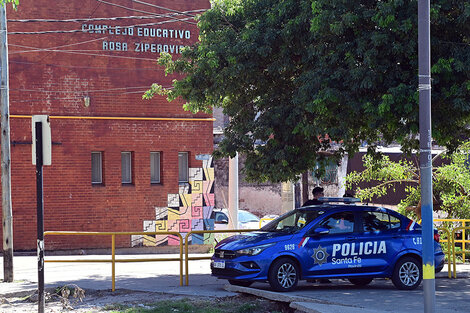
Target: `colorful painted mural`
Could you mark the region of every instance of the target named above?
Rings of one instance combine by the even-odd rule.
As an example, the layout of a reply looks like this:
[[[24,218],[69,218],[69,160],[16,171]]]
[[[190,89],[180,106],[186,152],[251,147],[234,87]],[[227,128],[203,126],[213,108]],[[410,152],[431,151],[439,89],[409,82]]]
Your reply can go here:
[[[214,207],[214,169],[212,156],[203,161],[203,168],[189,168],[189,182],[185,183],[180,183],[178,193],[168,194],[167,207],[155,207],[155,220],[149,220],[143,221],[143,228],[144,232],[178,232],[184,237],[192,230],[214,230],[214,220],[210,218]],[[134,236],[131,237],[132,246],[149,246],[172,245],[179,245],[179,240],[176,235],[160,235]],[[213,234],[193,234],[189,240],[192,244],[212,244],[214,239]]]

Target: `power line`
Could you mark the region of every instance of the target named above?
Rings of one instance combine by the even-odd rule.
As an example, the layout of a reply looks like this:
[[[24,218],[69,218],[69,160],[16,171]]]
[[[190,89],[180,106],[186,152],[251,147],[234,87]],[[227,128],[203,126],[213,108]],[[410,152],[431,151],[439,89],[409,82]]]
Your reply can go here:
[[[158,8],[159,9],[166,10],[172,12],[176,12],[180,14],[183,12],[175,10],[165,7],[160,6],[137,0],[130,0],[133,2],[145,5],[152,7]]]
[[[8,32],[9,35],[20,34],[42,34],[61,33],[76,33],[80,32],[82,33],[86,33],[89,31],[85,31],[81,29],[77,29],[73,30],[60,30],[44,31],[22,32]],[[166,20],[168,21],[163,21],[152,23],[138,24],[126,26],[120,26],[108,27],[107,30],[112,29],[117,29],[144,26],[152,26],[175,22],[174,20]],[[184,20],[190,19],[192,18],[186,18]],[[178,20],[178,21],[182,21],[183,20]]]
[[[198,10],[185,11],[180,13],[168,14],[160,14],[156,17],[157,14],[148,16],[129,16],[97,18],[86,18],[66,19],[60,20],[62,19],[9,19],[8,22],[19,22],[23,23],[32,22],[58,22],[62,23],[71,22],[76,22],[99,21],[113,21],[117,20],[138,19],[154,19],[162,17],[163,18],[169,17],[177,15],[188,15],[188,13],[197,13],[206,11],[206,9],[196,9]],[[194,15],[190,15],[188,16],[194,17]]]
[[[83,101],[83,97],[87,94],[84,92],[80,95],[78,95],[74,97],[58,98],[49,98],[33,99],[17,100],[11,99],[10,98],[10,102],[17,103],[31,102],[48,101],[59,101],[57,100],[64,101]],[[133,93],[138,93],[136,92],[123,92],[121,93],[116,93],[113,95],[123,95]],[[142,91],[139,93],[144,94],[145,91]]]
[[[129,89],[145,89],[147,90],[151,87],[148,85],[144,86],[140,86],[126,87],[112,88],[97,90],[90,90],[82,91],[87,93],[102,92],[110,92],[118,90]],[[74,92],[70,90],[54,90],[34,89],[9,89],[12,91],[19,91],[40,92],[50,92],[67,93]],[[134,93],[137,91],[133,91],[129,93]],[[163,87],[166,88],[170,88],[168,87]]]
[[[90,52],[101,52],[104,50],[61,50],[46,48],[37,48],[25,46],[15,45],[14,46],[29,48],[34,49],[34,50],[15,51],[9,54],[13,54],[18,53],[41,52],[56,52],[67,53],[83,55],[96,56],[106,57],[123,58],[128,59],[141,60],[156,61],[156,59],[144,58],[133,57],[121,56],[107,54],[87,53]],[[120,51],[116,50],[116,52],[122,52],[124,51]]]
[[[24,52],[44,51],[47,51],[47,49],[54,49],[72,46],[79,45],[96,41],[108,38],[106,37],[102,37],[100,38],[94,39],[76,43],[63,45],[54,47],[44,48],[39,48],[27,46],[18,45],[14,44],[9,44],[9,46],[11,46],[23,48],[36,49],[34,50],[29,50]],[[20,52],[16,51],[9,53],[12,54],[21,53],[21,50]]]
[[[101,3],[97,3],[90,14],[89,14],[88,18],[91,18],[101,5]],[[41,61],[48,57],[51,54],[49,53],[45,55],[38,61]],[[72,39],[73,38],[69,37],[66,42],[67,43],[69,43]]]
[[[114,6],[128,10],[146,14],[157,15],[156,13],[145,11],[127,7],[117,4],[116,4],[102,0],[97,0],[95,1],[109,5]],[[197,23],[193,22],[185,21],[187,20],[183,19],[180,20],[174,17],[175,21],[183,21],[183,22],[195,25],[197,25]]]
[[[105,57],[120,58],[138,60],[155,62],[156,60],[157,59],[145,58],[129,57],[125,56],[121,56],[105,54],[85,53],[80,52],[76,51],[66,50],[59,50],[47,49],[43,49],[39,51],[53,52],[57,52],[74,54],[83,55],[96,56]],[[23,53],[31,52],[35,52],[33,51],[26,51]],[[86,50],[81,50],[84,51],[88,51]]]
[[[118,70],[123,71],[121,70],[134,71],[134,70],[138,71],[143,70],[141,71],[147,70],[154,71],[158,71],[162,70],[156,67],[148,68],[134,68],[112,67],[101,67],[77,66],[67,65],[51,64],[47,64],[34,62],[30,62],[20,61],[10,60],[9,63],[22,64],[24,64],[34,66],[45,66],[52,67],[71,68],[92,69],[99,69],[114,70]]]

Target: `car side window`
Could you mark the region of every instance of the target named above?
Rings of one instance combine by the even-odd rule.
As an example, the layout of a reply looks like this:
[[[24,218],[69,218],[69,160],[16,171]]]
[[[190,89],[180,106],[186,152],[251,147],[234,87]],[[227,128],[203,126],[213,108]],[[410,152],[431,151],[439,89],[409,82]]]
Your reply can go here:
[[[370,211],[365,211],[367,212],[363,212],[363,232],[371,232],[382,231],[392,229],[396,229],[400,227],[400,220],[397,218],[386,213]]]
[[[215,222],[220,222],[226,220],[224,221],[228,221],[228,219],[227,215],[221,212],[215,212]]]
[[[329,234],[339,234],[352,233],[354,230],[354,216],[352,212],[340,212],[331,215],[319,223],[319,227],[323,227],[329,229]]]
[[[392,215],[390,215],[390,228],[393,229],[399,229],[401,227],[401,223],[400,219]]]

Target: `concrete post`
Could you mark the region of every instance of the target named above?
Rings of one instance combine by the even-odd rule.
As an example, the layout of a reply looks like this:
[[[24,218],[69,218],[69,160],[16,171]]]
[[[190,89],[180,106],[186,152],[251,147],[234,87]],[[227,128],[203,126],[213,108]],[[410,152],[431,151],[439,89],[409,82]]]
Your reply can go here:
[[[424,312],[429,313],[435,312],[435,275],[434,252],[433,207],[432,166],[432,160],[431,103],[431,75],[430,24],[430,0],[418,0],[418,54],[419,76],[419,121],[420,143],[420,161],[421,183],[421,204],[423,250],[422,254],[423,270]]]
[[[235,157],[229,160],[229,177],[228,198],[229,206],[228,211],[229,215],[229,229],[238,229],[238,219],[239,197],[239,190],[238,186],[239,182],[238,173],[238,152]]]
[[[2,196],[2,214],[3,236],[3,250],[4,272],[4,282],[13,282],[13,224],[11,194],[11,170],[10,147],[10,134],[9,111],[9,91],[8,68],[7,34],[6,11],[5,4],[0,5],[0,32],[1,86],[1,162]]]

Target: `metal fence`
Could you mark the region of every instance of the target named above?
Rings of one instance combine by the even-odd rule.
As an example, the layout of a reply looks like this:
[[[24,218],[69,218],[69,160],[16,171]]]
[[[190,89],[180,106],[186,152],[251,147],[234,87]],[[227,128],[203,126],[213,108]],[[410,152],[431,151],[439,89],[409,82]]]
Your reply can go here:
[[[57,259],[51,260],[45,259],[46,263],[72,262],[91,263],[111,263],[112,283],[112,291],[115,291],[115,264],[129,262],[146,262],[177,261],[181,264],[179,273],[180,279],[180,286],[183,286],[183,278],[185,275],[185,285],[189,285],[189,260],[204,260],[212,258],[208,256],[194,257],[189,257],[189,238],[194,234],[236,233],[251,232],[259,229],[239,229],[237,230],[198,230],[187,233],[184,239],[179,232],[164,232],[160,231],[156,232],[84,232],[62,231],[48,231],[43,234],[46,236],[61,235],[72,236],[76,235],[95,236],[111,236],[111,259]],[[179,257],[171,258],[116,258],[116,236],[123,235],[176,235],[179,239]],[[457,260],[456,255],[462,255],[462,261],[465,262],[466,255],[470,254],[470,250],[465,249],[470,241],[467,237],[470,229],[470,219],[435,219],[434,221],[442,224],[437,228],[442,234],[443,251],[447,255],[448,269],[448,275],[450,279],[452,274],[451,264],[453,264],[453,276],[457,279],[456,266]],[[460,245],[461,250],[456,250],[456,245]],[[463,226],[453,227],[455,223]],[[183,252],[183,244],[184,246],[184,255]]]

